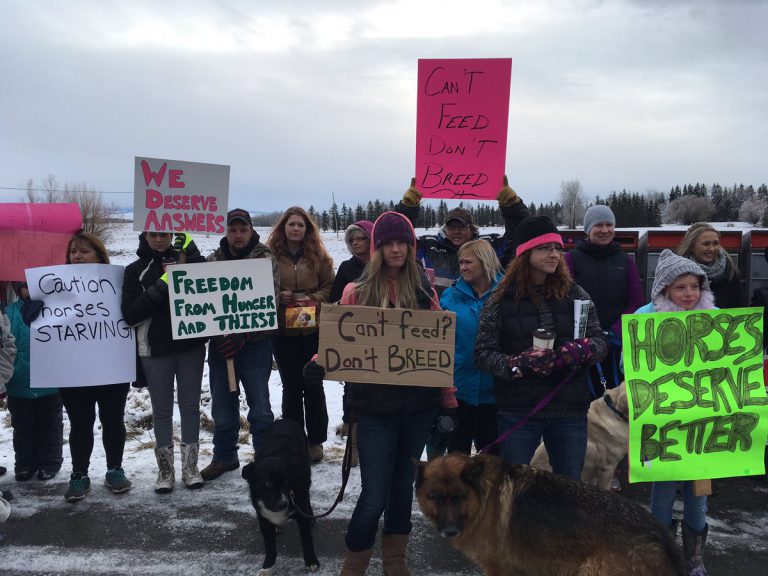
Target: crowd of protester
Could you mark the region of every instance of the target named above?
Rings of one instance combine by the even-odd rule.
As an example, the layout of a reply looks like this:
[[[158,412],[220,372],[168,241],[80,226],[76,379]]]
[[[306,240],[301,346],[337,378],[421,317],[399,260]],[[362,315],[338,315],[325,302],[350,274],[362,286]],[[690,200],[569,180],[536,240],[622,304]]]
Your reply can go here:
[[[606,205],[590,206],[584,217],[584,240],[567,253],[557,227],[546,216],[532,217],[505,178],[497,197],[505,222],[505,234],[482,236],[467,209],[453,208],[436,235],[416,236],[413,226],[422,197],[412,182],[394,211],[383,213],[375,222],[357,221],[345,230],[345,240],[351,256],[335,271],[314,219],[300,206],[287,209],[263,244],[246,209],[230,210],[219,246],[206,260],[189,235],[148,231],[139,234],[136,260],[125,268],[121,312],[137,334],[137,379],[150,390],[157,467],[156,492],[169,493],[175,488],[175,456],[178,452],[183,486],[194,490],[239,467],[240,386],[248,404],[247,421],[254,451],[260,450],[262,433],[273,420],[268,384],[274,358],[282,384],[282,416],[305,427],[311,462],[322,462],[329,423],[324,387],[325,368],[317,362],[319,327],[293,326],[286,319],[294,307],[317,309],[322,302],[378,307],[453,311],[457,318],[454,387],[442,388],[358,383],[345,383],[341,433],[353,435],[354,463],[360,467],[361,491],[347,530],[343,575],[365,574],[383,514],[382,550],[385,573],[406,574],[406,549],[411,528],[414,464],[426,447],[430,460],[448,451],[497,453],[511,464],[528,464],[542,439],[555,473],[580,480],[587,443],[587,413],[591,401],[623,382],[621,322],[622,314],[744,306],[738,268],[720,244],[720,233],[707,223],[691,225],[676,253],[666,250],[659,259],[648,304],[644,304],[638,267],[615,240],[616,217]],[[42,302],[31,300],[24,282],[3,285],[0,331],[0,389],[12,417],[15,479],[19,482],[54,479],[63,464],[63,410],[68,414],[71,472],[64,498],[72,503],[88,495],[96,414],[100,420],[106,485],[116,495],[132,489],[122,463],[126,437],[124,414],[130,383],[58,389],[30,387],[30,325],[40,313]],[[172,338],[167,265],[265,258],[270,261],[278,311],[277,329],[180,340]],[[707,535],[707,497],[694,495],[689,481],[683,483],[682,541],[690,575],[706,575],[702,558]],[[201,386],[207,357],[214,424],[212,461],[203,469],[198,468]],[[79,231],[68,243],[66,264],[110,263],[107,249],[98,237]],[[651,512],[675,532],[672,508],[679,487],[674,481],[653,484]],[[589,302],[582,333],[574,337],[574,302]],[[173,406],[177,405],[181,423],[179,451],[173,439]],[[233,365],[239,387],[231,391],[227,365]],[[549,345],[532,345],[532,333],[540,333]],[[755,294],[755,302],[764,306],[768,296]]]

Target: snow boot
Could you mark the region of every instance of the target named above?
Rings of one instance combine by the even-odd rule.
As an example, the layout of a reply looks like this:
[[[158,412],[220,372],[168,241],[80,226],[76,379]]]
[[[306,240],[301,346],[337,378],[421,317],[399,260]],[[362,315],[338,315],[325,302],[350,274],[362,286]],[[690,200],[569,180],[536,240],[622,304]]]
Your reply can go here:
[[[155,486],[155,491],[159,493],[167,493],[173,490],[175,480],[174,463],[174,449],[172,445],[168,447],[154,448],[159,470]]]
[[[201,488],[204,484],[204,480],[198,469],[198,459],[199,443],[187,444],[181,443],[182,474],[182,479],[186,487],[192,489]]]
[[[382,534],[382,555],[384,576],[412,576],[406,564],[406,550],[409,538],[408,534]]]
[[[369,549],[358,552],[354,552],[347,550],[341,569],[339,576],[364,576],[370,561],[372,555],[373,549]]]
[[[703,551],[705,547],[708,531],[708,526],[707,524],[701,532],[697,532],[692,529],[684,522],[682,522],[682,532],[683,550],[686,563],[686,569],[688,576],[709,576],[704,566],[703,559]]]

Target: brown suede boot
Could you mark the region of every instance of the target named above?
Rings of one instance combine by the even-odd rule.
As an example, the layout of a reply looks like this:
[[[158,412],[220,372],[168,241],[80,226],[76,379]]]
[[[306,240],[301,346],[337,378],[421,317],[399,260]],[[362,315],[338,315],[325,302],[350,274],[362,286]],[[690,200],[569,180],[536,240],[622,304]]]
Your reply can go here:
[[[409,535],[393,534],[382,534],[382,555],[384,576],[412,576],[406,565],[406,550],[409,538]]]
[[[341,569],[339,576],[363,576],[367,569],[372,555],[373,549],[369,549],[358,552],[354,552],[347,550]]]

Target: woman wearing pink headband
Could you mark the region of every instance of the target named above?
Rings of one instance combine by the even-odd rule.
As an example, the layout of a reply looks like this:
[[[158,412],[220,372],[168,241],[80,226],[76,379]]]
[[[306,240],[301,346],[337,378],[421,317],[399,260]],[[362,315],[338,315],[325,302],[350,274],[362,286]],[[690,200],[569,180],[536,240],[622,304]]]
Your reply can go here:
[[[594,305],[589,301],[584,332],[574,337],[576,321],[575,304],[577,300],[590,301],[589,295],[573,281],[562,259],[563,242],[554,224],[546,217],[530,217],[521,222],[514,234],[515,258],[481,313],[474,355],[478,367],[494,376],[499,430],[502,435],[514,428],[513,432],[501,441],[500,455],[512,464],[529,464],[542,436],[555,473],[580,480],[587,443],[587,414],[591,398],[587,385],[587,366],[604,358],[608,344],[601,329]]]

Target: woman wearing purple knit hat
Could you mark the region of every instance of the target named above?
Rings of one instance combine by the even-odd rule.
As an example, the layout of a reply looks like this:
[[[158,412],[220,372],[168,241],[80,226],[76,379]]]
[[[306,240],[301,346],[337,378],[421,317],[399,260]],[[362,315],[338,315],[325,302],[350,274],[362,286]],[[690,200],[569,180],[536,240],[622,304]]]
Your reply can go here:
[[[563,243],[556,227],[547,217],[530,217],[520,223],[513,236],[516,257],[481,313],[474,355],[478,367],[494,376],[496,401],[500,434],[516,427],[514,434],[501,442],[500,455],[511,464],[529,464],[542,436],[555,473],[580,481],[587,442],[587,414],[591,398],[587,385],[587,369],[590,364],[602,360],[607,350],[607,344],[593,304],[589,302],[586,326],[583,335],[574,336],[575,300],[590,301],[589,295],[572,280],[562,258]]]
[[[347,550],[340,574],[344,576],[364,574],[371,558],[380,520],[384,516],[382,536],[382,560],[384,574],[409,574],[406,565],[406,548],[409,540],[415,471],[414,460],[420,459],[431,427],[440,409],[453,409],[457,406],[454,388],[434,388],[413,386],[359,383],[349,383],[350,404],[357,414],[359,461],[362,489],[347,529],[345,540]],[[371,235],[371,260],[358,281],[347,285],[341,299],[342,304],[390,308],[440,310],[437,296],[428,279],[416,260],[416,237],[410,221],[397,212],[385,212],[375,221]],[[305,369],[305,379],[322,379],[324,368],[311,361]]]

